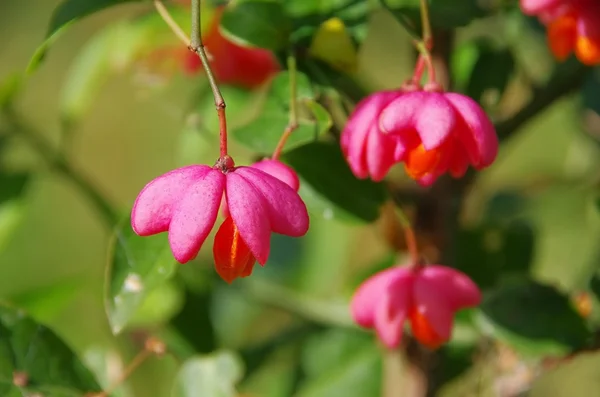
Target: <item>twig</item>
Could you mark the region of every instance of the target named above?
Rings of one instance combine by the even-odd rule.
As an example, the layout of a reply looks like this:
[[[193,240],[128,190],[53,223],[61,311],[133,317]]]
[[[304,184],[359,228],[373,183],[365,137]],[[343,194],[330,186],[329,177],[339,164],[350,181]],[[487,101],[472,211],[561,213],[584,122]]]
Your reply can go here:
[[[227,130],[225,109],[226,105],[215,78],[209,63],[208,57],[204,48],[201,36],[201,0],[191,0],[191,16],[192,20],[191,37],[189,49],[197,54],[201,60],[213,93],[214,99],[219,121],[220,145],[220,153],[222,159],[227,155]]]
[[[154,4],[157,11],[162,18],[179,39],[179,40],[183,42],[185,46],[189,46],[191,41],[187,34],[183,30],[172,17],[167,9],[161,0],[154,0]]]
[[[297,83],[296,60],[294,55],[290,54],[287,59],[287,61],[289,80],[290,106],[289,111],[289,121],[272,155],[272,159],[277,160],[280,156],[287,141],[293,132],[298,128],[297,101]]]

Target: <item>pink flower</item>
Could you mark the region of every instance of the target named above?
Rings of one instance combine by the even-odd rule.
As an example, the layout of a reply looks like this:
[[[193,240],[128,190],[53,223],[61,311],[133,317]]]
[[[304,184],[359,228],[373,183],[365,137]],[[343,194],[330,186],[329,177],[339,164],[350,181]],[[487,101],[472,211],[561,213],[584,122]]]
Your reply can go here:
[[[576,56],[582,63],[591,66],[600,64],[600,3],[596,0],[521,0],[521,8],[525,14],[536,16],[547,26],[547,35],[549,47],[556,59],[563,62],[574,52]]]
[[[407,174],[424,186],[430,185],[441,175],[448,172],[454,177],[462,177],[470,164],[478,170],[490,165],[494,160],[498,151],[498,140],[493,125],[481,107],[469,97],[455,93],[424,91],[407,92],[392,101],[380,112],[379,127],[383,133],[395,138],[395,157],[404,161]]]
[[[383,134],[380,129],[378,121],[381,113],[388,104],[402,95],[402,91],[382,91],[370,95],[357,104],[341,134],[341,146],[345,157],[353,173],[359,178],[363,179],[369,177],[375,181],[379,181],[383,179],[393,165],[399,161],[400,157],[396,150],[396,139],[392,136]]]
[[[300,182],[297,174],[291,167],[278,160],[275,160],[266,158],[249,166],[260,170],[276,178],[285,183],[297,192],[298,192]],[[229,212],[226,201],[227,200],[223,200],[222,209],[223,216],[226,218],[229,216]]]
[[[171,249],[177,261],[185,263],[195,258],[215,223],[221,201],[224,195],[230,212],[216,234],[213,248],[216,270],[225,281],[231,282],[236,278],[250,275],[256,260],[263,266],[269,257],[271,232],[297,237],[304,235],[308,231],[309,221],[306,206],[294,189],[278,179],[256,168],[250,167],[233,167],[233,162],[228,158],[229,163],[218,164],[214,167],[203,165],[192,165],[173,170],[153,180],[141,191],[136,200],[131,215],[132,228],[139,236],[147,236],[167,231]]]
[[[297,192],[300,184],[298,176],[294,170],[294,169],[278,160],[270,159],[267,158],[255,163],[250,166],[271,175],[284,182],[293,189]]]
[[[374,328],[383,344],[392,350],[400,344],[405,321],[409,321],[413,335],[419,342],[428,347],[434,349],[450,339],[455,312],[461,309],[478,305],[481,300],[481,294],[477,286],[464,274],[456,270],[440,265],[433,265],[420,268],[401,267],[397,266],[380,272],[364,282],[355,293],[351,302],[351,310],[355,321],[360,325],[367,328]]]

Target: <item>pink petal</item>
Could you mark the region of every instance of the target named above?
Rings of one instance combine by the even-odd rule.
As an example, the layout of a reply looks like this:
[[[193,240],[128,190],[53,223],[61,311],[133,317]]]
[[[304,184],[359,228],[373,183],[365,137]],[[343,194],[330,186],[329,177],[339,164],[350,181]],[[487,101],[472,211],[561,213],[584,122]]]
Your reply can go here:
[[[564,0],[521,0],[521,8],[525,14],[530,15],[536,15],[542,12],[547,11],[552,8],[558,6]]]
[[[465,274],[457,270],[445,266],[437,265],[431,265],[424,268],[419,274],[420,279],[427,285],[429,289],[437,291],[442,298],[441,299],[449,303],[449,308],[454,311],[464,308],[473,307],[479,305],[482,298],[480,290],[474,282]]]
[[[579,17],[577,23],[577,30],[579,35],[590,38],[595,39],[600,39],[600,4],[590,4],[582,5],[580,6],[581,10],[580,9]]]
[[[382,300],[385,295],[389,293],[389,286],[397,281],[402,284],[407,285],[412,281],[413,275],[409,269],[405,267],[394,266],[376,274],[364,281],[355,292],[351,300],[351,312],[355,322],[364,327],[370,328],[374,326],[376,308]]]
[[[243,240],[259,263],[263,265],[267,262],[270,250],[270,244],[271,226],[269,220],[269,204],[263,197],[260,191],[239,172],[243,169],[252,169],[249,167],[239,167],[226,175],[226,196],[229,212],[234,222],[238,229]],[[290,187],[279,181],[280,184],[291,191],[293,191]],[[265,174],[258,170],[252,170],[255,172]]]
[[[419,274],[415,279],[413,286],[413,304],[415,308],[420,314],[427,319],[432,328],[440,338],[446,340],[450,339],[453,325],[453,311],[449,303],[446,299],[446,295],[442,293],[437,289],[437,285],[431,285],[428,279]]]
[[[468,97],[457,93],[446,93],[445,97],[454,107],[463,119],[468,130],[466,131],[459,131],[458,135],[461,140],[466,141],[472,139],[475,144],[475,151],[472,145],[466,145],[470,158],[476,168],[480,168],[488,166],[493,162],[497,155],[498,151],[498,139],[493,125],[489,118],[483,110],[475,101]]]
[[[131,224],[134,231],[141,236],[147,236],[167,231],[173,215],[173,209],[183,198],[187,189],[194,183],[202,179],[212,169],[204,165],[192,165],[176,169],[156,178],[146,185],[139,194],[135,201],[131,215]]]
[[[252,185],[260,193],[269,217],[270,227],[273,232],[293,237],[299,237],[305,235],[309,227],[309,218],[306,206],[296,191],[278,179],[257,169],[249,167],[238,167],[234,173],[244,178],[246,182]]]
[[[413,129],[417,131],[425,150],[435,149],[449,137],[456,123],[456,115],[454,110],[442,94],[431,92],[418,91],[405,94],[390,103],[381,113],[379,126],[383,131],[403,138],[404,134]]]
[[[359,102],[351,115],[342,132],[341,139],[342,150],[354,174],[359,178],[367,178],[369,174],[367,166],[367,154],[365,153],[368,136],[370,134],[379,132],[377,128],[377,120],[382,109],[392,100],[401,94],[396,91],[382,91],[368,96]]]
[[[401,341],[403,333],[403,328],[404,322],[408,313],[408,309],[410,304],[410,288],[404,288],[393,292],[389,291],[377,305],[375,313],[375,328],[378,336],[381,341],[387,348],[392,349],[397,348]]]
[[[195,182],[186,192],[184,197],[173,210],[173,216],[169,226],[169,242],[175,258],[181,263],[185,263],[195,258],[208,235],[213,227],[216,220],[223,193],[225,182],[225,176],[218,170],[210,169],[203,178]]]
[[[382,181],[396,161],[395,152],[396,146],[392,137],[383,134],[377,130],[377,126],[373,125],[367,137],[366,148],[366,160],[369,173],[373,181]]]
[[[300,183],[298,176],[294,170],[289,166],[277,160],[268,159],[264,159],[260,161],[251,165],[252,168],[258,169],[282,181],[296,191],[298,191]]]

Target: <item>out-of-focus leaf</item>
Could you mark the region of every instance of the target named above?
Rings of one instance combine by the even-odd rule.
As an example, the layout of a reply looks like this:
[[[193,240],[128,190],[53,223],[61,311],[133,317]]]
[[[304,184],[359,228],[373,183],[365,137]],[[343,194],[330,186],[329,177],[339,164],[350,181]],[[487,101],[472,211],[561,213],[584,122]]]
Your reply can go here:
[[[582,348],[588,341],[591,334],[587,328],[585,321],[572,306],[570,298],[553,287],[529,280],[520,280],[504,284],[492,291],[484,300],[480,308],[480,318],[485,329],[495,337],[524,354],[537,355],[563,355],[575,349]]]
[[[500,48],[488,39],[479,39],[465,44],[454,53],[452,58],[453,69],[456,74],[456,80],[461,90],[477,101],[486,104],[495,105],[501,98],[514,72],[515,62],[512,52],[506,48]]]
[[[30,175],[25,173],[7,173],[0,171],[0,251],[8,241],[11,236],[14,229],[22,218],[25,208],[25,203],[21,199],[26,190],[26,187],[30,179]]]
[[[332,67],[337,70],[348,73],[354,72],[358,65],[358,59],[356,47],[353,41],[345,26],[344,21],[337,17],[329,19],[322,24],[314,35],[309,50],[310,55],[327,63]]]
[[[278,74],[273,81],[262,110],[256,118],[249,123],[232,130],[233,137],[242,143],[261,153],[270,153],[275,150],[280,139],[289,122],[289,108],[290,104],[289,83],[289,73],[285,71]],[[307,76],[301,73],[296,75],[298,114],[298,127],[290,136],[284,149],[286,151],[315,140],[328,131],[332,124],[331,117],[325,108],[315,101],[316,97]]]
[[[117,381],[119,375],[126,365],[123,361],[121,354],[117,349],[97,346],[93,346],[85,350],[82,355],[82,359],[87,366],[95,375],[103,389],[109,388]],[[111,393],[109,397],[135,397],[128,382],[124,382]]]
[[[345,161],[338,145],[321,142],[315,142],[310,144],[302,146],[284,154],[283,159],[293,167],[301,178],[301,184],[300,193],[311,211],[319,211],[325,218],[330,219],[334,218],[359,220],[371,222],[377,219],[379,215],[380,207],[388,197],[384,185],[370,181],[356,179]]]
[[[101,389],[91,373],[82,363],[72,350],[57,336],[49,329],[26,316],[24,312],[4,305],[0,307],[0,395],[4,396],[41,394],[56,397],[73,397],[80,396],[88,392],[95,392]],[[20,387],[14,385],[13,377],[16,373],[21,374],[24,386]]]
[[[0,82],[0,109],[5,107],[9,105],[13,100],[18,91],[21,86],[23,79],[21,73],[13,73],[6,78]]]
[[[36,50],[27,68],[27,73],[33,73],[38,67],[43,59],[48,48],[69,25],[79,19],[109,7],[130,2],[143,0],[63,0],[55,9],[51,18],[46,35],[45,40]]]
[[[37,319],[50,318],[60,312],[76,298],[82,292],[82,280],[70,279],[46,286],[38,287],[31,290],[14,295],[9,298],[9,301],[16,306],[25,310]]]
[[[264,48],[272,50],[280,50],[287,46],[291,29],[291,22],[286,14],[281,1],[275,0],[243,0],[230,3],[223,13],[220,26],[222,33],[230,39],[235,42],[245,46],[252,46]]]
[[[171,281],[167,281],[148,292],[142,303],[131,318],[129,322],[129,327],[147,327],[155,325],[165,324],[180,311],[184,303],[184,293],[181,286]]]
[[[472,229],[462,229],[458,231],[457,242],[455,252],[456,258],[455,262],[458,269],[466,273],[482,288],[493,286],[503,277],[528,274],[533,257],[535,244],[535,233],[528,223],[514,221],[507,224],[503,224],[498,222],[486,224]]]
[[[461,0],[459,3],[455,0],[429,0],[429,11],[431,24],[435,28],[453,28],[467,25],[474,19],[484,16],[488,10],[483,7],[483,2],[476,0]],[[407,23],[414,27],[414,32],[420,32],[420,17],[419,0],[386,0],[386,4],[397,16],[407,19]]]
[[[600,301],[600,273],[596,272],[591,278],[589,283],[589,287],[592,293],[595,295],[596,299]]]
[[[189,359],[184,363],[177,376],[172,396],[177,397],[233,397],[238,396],[234,386],[240,381],[243,376],[244,371],[243,364],[238,356],[233,353],[226,351],[220,351],[213,354],[205,356],[199,356]]]
[[[133,231],[129,222],[123,222],[115,231],[108,258],[105,283],[105,303],[108,317],[113,333],[118,334],[127,326],[150,292],[159,287],[172,277],[176,269],[176,263],[170,251],[166,235],[143,237],[137,236]]]
[[[113,72],[120,71],[128,67],[143,46],[147,45],[148,39],[152,31],[147,24],[136,21],[122,21],[109,25],[94,36],[77,55],[67,74],[67,78],[63,86],[60,111],[63,118],[66,122],[75,122],[85,115],[102,86]]]
[[[314,336],[305,346],[303,353],[303,361],[307,376],[296,395],[300,397],[324,397],[337,396],[352,397],[375,396],[381,395],[381,353],[374,342],[371,335],[336,329]]]

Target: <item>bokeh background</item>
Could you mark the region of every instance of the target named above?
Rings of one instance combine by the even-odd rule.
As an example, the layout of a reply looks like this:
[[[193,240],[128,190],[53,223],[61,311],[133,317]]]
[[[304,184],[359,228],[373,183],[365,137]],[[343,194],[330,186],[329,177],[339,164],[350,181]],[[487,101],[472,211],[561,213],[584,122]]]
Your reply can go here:
[[[343,322],[347,320],[346,302],[364,275],[395,259],[382,236],[382,226],[328,219],[326,211],[314,211],[308,236],[298,240],[275,238],[272,257],[265,268],[256,268],[252,280],[227,285],[213,276],[209,245],[197,261],[181,267],[180,276],[156,293],[136,322],[150,330],[178,313],[203,354],[215,348],[244,349],[269,341],[289,326],[319,329],[289,342],[284,341],[258,368],[245,368],[248,374],[239,389],[254,396],[371,396],[381,382],[381,372],[398,370],[392,359],[382,358],[372,335],[343,328],[324,328],[301,319],[303,310]],[[504,145],[495,164],[480,174],[462,212],[459,246],[465,270],[485,280],[491,269],[531,273],[573,295],[585,289],[600,260],[600,218],[597,206],[597,188],[600,175],[600,123],[593,107],[600,104],[599,72],[589,76],[584,89],[557,101],[527,124]],[[133,356],[136,349],[131,332],[117,337],[110,332],[103,301],[105,271],[112,232],[80,193],[66,179],[48,169],[42,159],[22,140],[11,141],[2,164],[13,170],[36,170],[23,200],[0,208],[0,298],[24,307],[39,321],[49,326],[98,371],[110,377],[110,371]],[[175,167],[193,162],[212,163],[217,155],[215,119],[203,76],[185,76],[177,70],[153,75],[140,62],[122,71],[110,70],[87,114],[73,130],[69,160],[126,213],[145,182]],[[535,373],[526,357],[494,347],[492,352],[475,361],[475,365],[441,389],[444,396],[493,396],[502,387],[518,384],[532,385],[531,396],[590,396],[600,393],[600,355],[587,353],[532,382]],[[457,48],[451,60],[457,86],[469,65],[473,37],[484,37],[514,50],[516,67],[501,101],[490,108],[496,118],[511,114],[530,98],[529,82],[545,82],[554,63],[546,47],[542,30],[513,9],[457,30]],[[17,101],[17,112],[39,133],[58,145],[61,134],[60,105],[78,53],[101,27],[149,10],[148,5],[128,4],[100,12],[73,25],[51,48],[41,68],[27,82]],[[397,87],[410,73],[414,57],[408,35],[390,14],[382,10],[371,14],[359,52],[356,80],[367,91]],[[56,0],[5,1],[0,2],[0,81],[25,68],[43,37]],[[133,376],[130,386],[137,396],[169,396],[178,360],[167,357],[148,360]],[[241,122],[253,112],[253,99],[262,95],[224,86],[231,125]],[[290,291],[310,298],[296,314],[285,310]],[[232,152],[238,164],[255,160],[256,154],[232,142]],[[415,189],[399,170],[392,175],[397,184]]]

